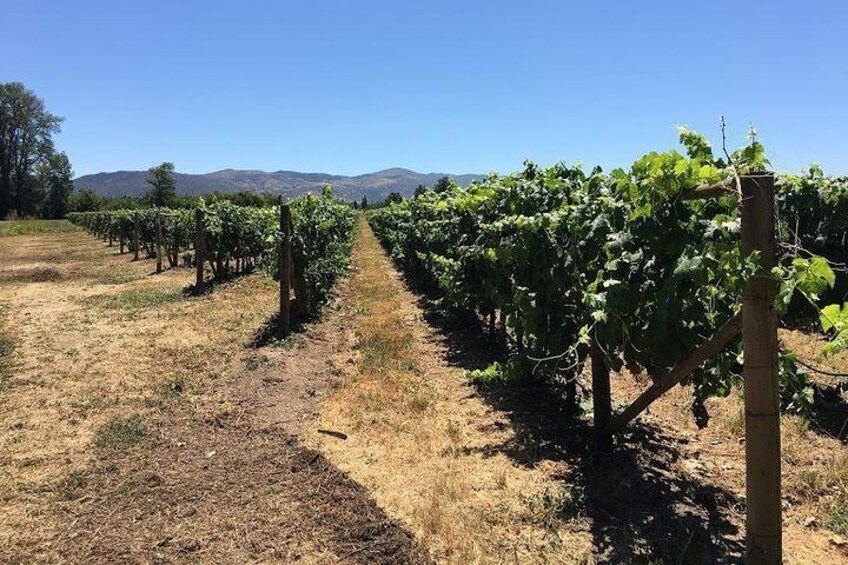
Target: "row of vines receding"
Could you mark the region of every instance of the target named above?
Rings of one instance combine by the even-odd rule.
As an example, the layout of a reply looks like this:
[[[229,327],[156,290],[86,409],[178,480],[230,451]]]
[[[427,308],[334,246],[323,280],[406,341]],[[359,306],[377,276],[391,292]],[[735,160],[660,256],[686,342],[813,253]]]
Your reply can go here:
[[[655,380],[664,376],[740,311],[745,281],[758,270],[758,256],[743,257],[740,247],[739,175],[758,174],[769,166],[763,146],[756,140],[732,154],[718,157],[705,137],[682,128],[680,140],[686,151],[649,152],[630,167],[606,172],[558,164],[547,169],[528,162],[524,170],[507,176],[493,175],[464,189],[454,185],[446,190],[422,192],[418,197],[372,212],[370,223],[394,260],[434,282],[450,307],[474,313],[508,345],[509,359],[472,375],[480,379],[542,379],[564,382],[572,408],[579,400],[577,378],[589,354],[591,338],[596,340],[610,369],[626,367],[634,374],[646,372]],[[771,273],[781,284],[775,307],[788,324],[809,324],[811,317],[833,338],[826,350],[832,353],[848,346],[848,305],[832,304],[818,310],[823,297],[830,301],[845,294],[846,232],[848,228],[848,180],[827,177],[814,167],[808,176],[779,175],[777,185],[779,262]],[[737,339],[687,377],[695,392],[694,414],[700,425],[708,420],[704,399],[728,394],[741,380],[741,339]],[[790,351],[782,351],[780,390],[783,408],[801,413],[810,410],[813,400],[809,378]],[[701,201],[688,198],[698,187],[722,187],[716,198]]]
[[[235,205],[226,201],[207,203],[203,202],[197,209],[174,209],[158,208],[78,213],[68,215],[70,220],[92,234],[120,247],[120,252],[144,253],[149,259],[161,253],[160,259],[166,258],[170,267],[197,266],[197,257],[201,257],[201,267],[208,266],[214,281],[259,268],[267,270],[276,280],[279,276],[277,259],[282,235],[279,228],[280,207],[257,208]],[[293,261],[292,275],[298,299],[297,307],[305,314],[314,313],[328,298],[332,285],[348,266],[357,212],[346,204],[333,199],[330,190],[319,196],[308,194],[289,201],[293,227],[289,235]]]

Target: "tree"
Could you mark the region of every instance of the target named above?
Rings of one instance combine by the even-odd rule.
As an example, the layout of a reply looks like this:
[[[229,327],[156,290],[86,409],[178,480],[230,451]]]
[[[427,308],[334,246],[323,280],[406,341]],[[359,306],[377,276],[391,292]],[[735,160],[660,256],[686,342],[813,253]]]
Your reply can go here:
[[[59,131],[62,119],[48,112],[43,101],[21,83],[0,83],[0,219],[13,212],[21,216],[34,215],[37,211],[43,192],[36,176],[37,167],[54,153],[52,136]]]
[[[416,188],[414,192],[414,197],[417,197],[423,194],[427,191],[429,190],[428,187],[423,184],[419,184]]]
[[[136,209],[140,208],[139,197],[123,196],[118,197],[106,197],[108,198],[97,197],[100,199],[99,210],[112,211],[119,210]]]
[[[86,212],[99,210],[103,204],[103,199],[89,188],[82,188],[71,195],[69,208],[72,212]]]
[[[368,201],[366,196],[363,196],[361,202],[360,207],[362,210],[366,210],[368,206]]]
[[[42,207],[41,216],[46,218],[59,219],[66,217],[69,208],[69,202],[73,192],[72,169],[68,157],[64,152],[51,154],[39,167],[39,182],[41,186],[46,188],[46,199]]]
[[[400,193],[396,192],[392,192],[387,195],[386,202],[388,204],[396,203],[400,203],[404,201],[403,197]]]
[[[174,175],[175,168],[173,163],[164,161],[161,165],[148,169],[148,178],[144,181],[152,187],[146,196],[147,203],[156,207],[173,207],[177,200],[176,193],[176,179]]]
[[[453,184],[453,180],[446,176],[439,178],[434,186],[433,190],[438,193],[445,192],[449,190]]]

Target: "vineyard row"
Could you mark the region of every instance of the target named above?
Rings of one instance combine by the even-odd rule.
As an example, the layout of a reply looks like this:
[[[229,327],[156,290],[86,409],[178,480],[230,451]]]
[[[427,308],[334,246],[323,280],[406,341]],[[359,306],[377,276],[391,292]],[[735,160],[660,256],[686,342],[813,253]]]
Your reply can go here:
[[[295,307],[300,316],[310,316],[327,300],[334,282],[345,270],[349,259],[357,213],[349,206],[332,198],[329,192],[321,196],[307,195],[295,199],[284,206],[289,218],[289,229],[281,230],[281,207],[258,208],[238,206],[225,201],[203,204],[195,209],[169,209],[159,208],[77,213],[68,215],[70,220],[92,234],[120,247],[121,254],[127,248],[137,258],[142,251],[151,258],[156,256],[160,271],[165,257],[171,267],[194,265],[198,273],[195,289],[200,290],[206,284],[205,269],[207,264],[215,281],[259,267],[268,270],[276,280],[280,280],[280,249],[288,249],[290,254],[290,275],[296,298]]]

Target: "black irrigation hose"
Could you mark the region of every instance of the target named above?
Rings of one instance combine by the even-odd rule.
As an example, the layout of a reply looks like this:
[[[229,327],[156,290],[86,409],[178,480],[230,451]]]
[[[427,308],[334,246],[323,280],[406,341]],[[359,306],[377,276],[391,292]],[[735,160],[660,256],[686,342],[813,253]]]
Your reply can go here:
[[[801,360],[796,358],[795,361],[799,364],[806,368],[822,375],[831,377],[836,378],[848,378],[848,373],[838,373],[826,371],[806,363]]]

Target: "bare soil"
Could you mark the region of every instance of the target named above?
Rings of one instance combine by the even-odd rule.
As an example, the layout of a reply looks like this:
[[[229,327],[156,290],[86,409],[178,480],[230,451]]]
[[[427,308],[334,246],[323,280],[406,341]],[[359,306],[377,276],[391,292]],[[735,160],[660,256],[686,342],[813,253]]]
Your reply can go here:
[[[193,275],[180,270],[153,276],[151,260],[133,262],[81,233],[4,237],[0,263],[0,299],[4,314],[4,335],[11,337],[11,370],[0,391],[0,562],[7,563],[247,563],[429,563],[427,553],[371,500],[367,492],[326,461],[322,455],[301,445],[297,435],[312,423],[320,401],[336,378],[329,361],[345,345],[338,307],[328,308],[325,321],[308,326],[285,343],[259,345],[275,303],[276,286],[260,273],[219,286],[210,294],[196,299],[181,292]]]

